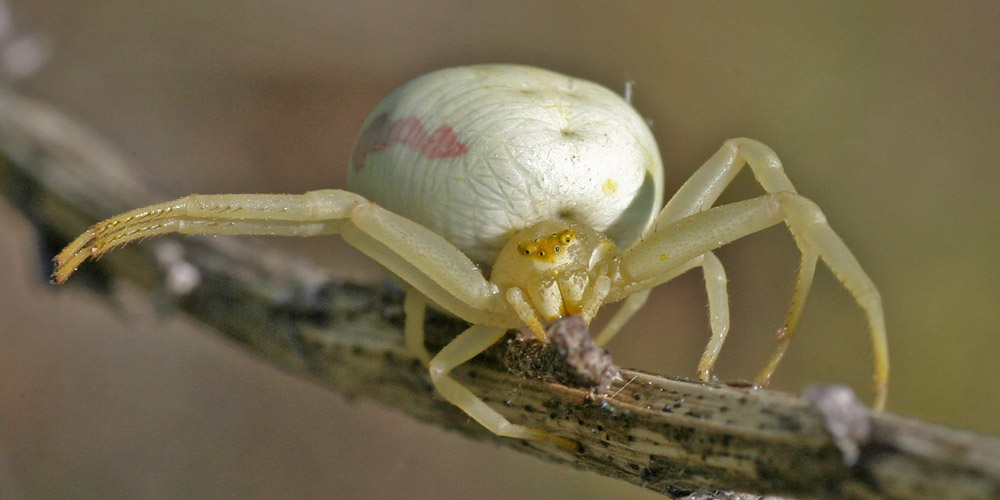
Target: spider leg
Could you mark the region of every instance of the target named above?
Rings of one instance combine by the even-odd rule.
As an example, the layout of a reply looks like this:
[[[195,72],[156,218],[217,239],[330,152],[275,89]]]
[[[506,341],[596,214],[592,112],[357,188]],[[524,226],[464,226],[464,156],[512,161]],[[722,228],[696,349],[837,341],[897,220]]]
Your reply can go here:
[[[424,324],[426,313],[426,299],[416,290],[408,291],[404,300],[404,312],[405,316],[404,333],[404,344],[410,352],[417,356],[424,366],[428,366],[431,358],[425,344],[425,333]]]
[[[620,308],[615,313],[601,331],[594,339],[596,344],[602,346],[611,340],[620,330],[646,303],[651,291],[651,287],[628,295],[624,300]]]
[[[654,223],[668,223],[712,207],[720,195],[747,163],[766,192],[797,192],[785,172],[779,159],[769,147],[752,139],[739,138],[729,140],[711,157],[682,185],[657,216]]]
[[[709,251],[704,255],[668,273],[655,277],[655,282],[627,284],[612,294],[610,301],[619,300],[625,296],[625,303],[595,340],[600,346],[609,341],[617,332],[645,303],[649,293],[648,288],[668,281],[694,267],[702,267],[705,279],[709,305],[709,313],[712,336],[699,363],[698,371],[700,380],[708,380],[730,327],[726,275],[722,263]],[[749,143],[752,151],[748,154],[756,160],[767,155],[761,149],[771,151],[761,144],[745,139],[736,139],[727,142],[700,168],[682,185],[657,216],[650,227],[653,231],[659,224],[666,224],[710,208],[747,162],[740,152],[740,144]],[[754,162],[772,169],[762,173],[762,183],[768,191],[796,191],[774,156],[773,160]],[[781,330],[789,333],[786,337],[790,340],[794,331],[793,327]],[[804,294],[798,302],[800,309],[804,303]],[[796,312],[790,311],[789,316],[799,317]],[[773,361],[771,371],[776,367],[778,361]],[[808,292],[808,285],[799,289]],[[632,292],[641,289],[646,292]]]
[[[711,374],[729,330],[730,326],[729,305],[727,293],[727,278],[721,262],[711,251],[701,255],[702,261],[701,266],[703,271],[706,287],[709,309],[711,337],[699,362],[698,371],[700,380],[705,381],[711,380]]]
[[[356,194],[340,190],[321,190],[298,195],[280,194],[248,194],[194,195],[128,212],[96,224],[64,249],[56,258],[55,282],[64,282],[81,263],[132,241],[167,233],[198,234],[307,236],[340,233],[345,240],[393,272],[439,306],[472,323],[516,327],[516,320],[496,287],[487,281],[472,261],[440,236],[414,222],[381,208]]]
[[[438,352],[430,362],[431,379],[438,392],[448,401],[461,409],[480,424],[497,435],[520,439],[548,439],[565,448],[571,449],[575,446],[573,442],[567,439],[555,436],[543,430],[512,423],[458,382],[448,376],[452,369],[479,354],[498,341],[506,332],[506,328],[477,325],[472,325]]]
[[[796,322],[815,267],[810,261],[821,257],[867,315],[869,331],[875,356],[875,408],[884,408],[889,374],[888,352],[881,300],[875,286],[851,252],[830,226],[819,207],[810,200],[791,192],[779,192],[702,211],[671,223],[657,226],[621,256],[621,276],[628,281],[650,287],[662,282],[662,276],[676,276],[677,270],[690,266],[690,260],[739,238],[784,221],[789,227],[804,255],[804,266],[800,269],[796,299],[792,306],[791,326]]]
[[[654,222],[654,226],[660,223],[668,223],[710,208],[743,167],[749,165],[755,177],[767,193],[797,192],[784,170],[780,160],[770,148],[758,141],[744,138],[730,139],[700,168],[693,174],[669,201]],[[766,385],[794,334],[797,323],[805,304],[815,267],[817,256],[803,251],[794,295],[788,310],[785,323],[779,331],[779,346],[767,366],[756,379],[759,385]],[[790,227],[792,234],[798,239],[795,227]]]
[[[756,179],[768,193],[796,192],[776,154],[769,147],[755,140],[740,138],[727,141],[678,191],[657,217],[652,227],[672,222],[710,208],[743,167],[749,165]],[[788,223],[789,228],[802,252],[795,288],[784,325],[779,331],[779,345],[768,363],[755,380],[758,385],[766,386],[793,337],[809,291],[819,254],[807,248],[797,226]],[[880,327],[881,306],[879,301],[872,301],[867,308],[879,310],[877,314],[873,312],[868,313],[872,339],[875,346],[876,380],[877,407],[884,404],[885,391],[888,381],[888,361],[885,346],[884,326]],[[707,358],[703,356],[699,369],[704,377]],[[863,278],[854,281],[871,283],[862,270],[858,274]],[[844,246],[844,253],[851,254]],[[712,349],[706,348],[706,355]]]
[[[802,257],[797,275],[796,283],[785,324],[778,332],[778,346],[769,361],[756,378],[754,383],[758,386],[766,386],[769,382],[780,361],[784,355],[794,335],[809,290],[811,286],[818,258],[814,252],[803,251]]]
[[[669,280],[695,267],[702,267],[705,279],[712,336],[699,363],[699,378],[706,381],[711,378],[711,372],[730,327],[727,288],[727,280],[724,268],[714,253],[709,251],[693,259],[682,266],[655,277],[655,284],[640,282],[621,290],[617,295],[628,294],[621,307],[595,339],[598,345],[605,345],[620,329],[646,302],[653,286]]]
[[[327,204],[328,215],[311,214],[304,208],[314,205],[309,195],[266,195],[243,194],[239,195],[192,195],[166,202],[132,210],[93,225],[61,251],[55,258],[56,268],[52,279],[62,284],[86,259],[95,259],[115,248],[140,239],[170,233],[195,234],[267,234],[292,236],[331,233],[336,232],[336,227],[358,201],[345,196],[339,204]]]

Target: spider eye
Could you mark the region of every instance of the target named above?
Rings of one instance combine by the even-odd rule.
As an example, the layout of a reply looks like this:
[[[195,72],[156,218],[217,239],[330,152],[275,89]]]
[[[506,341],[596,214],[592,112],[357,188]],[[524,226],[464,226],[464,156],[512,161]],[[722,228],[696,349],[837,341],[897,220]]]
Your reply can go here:
[[[561,252],[562,248],[559,246],[554,246],[553,251],[554,253],[558,253]]]

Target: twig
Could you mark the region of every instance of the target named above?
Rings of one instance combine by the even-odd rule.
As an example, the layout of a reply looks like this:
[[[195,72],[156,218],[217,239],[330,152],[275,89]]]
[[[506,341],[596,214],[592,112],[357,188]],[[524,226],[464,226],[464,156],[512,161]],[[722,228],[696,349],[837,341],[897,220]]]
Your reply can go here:
[[[496,438],[435,395],[424,368],[401,345],[402,313],[400,292],[388,284],[337,283],[326,272],[288,256],[252,247],[236,239],[165,238],[129,247],[84,267],[73,281],[106,292],[109,281],[124,278],[169,299],[179,308],[284,369],[305,374],[341,394],[375,399],[384,405],[477,439],[490,439],[540,457],[615,477],[677,498],[749,498],[733,493],[709,493],[724,490],[818,498],[1000,498],[1000,442],[996,439],[885,414],[873,414],[842,387],[813,389],[805,399],[768,391],[673,379],[626,369],[600,394],[532,377],[530,367],[513,373],[503,347],[458,369],[454,376],[513,421],[546,428],[579,443],[572,452],[545,444]],[[0,92],[0,189],[38,228],[43,242],[58,247],[100,218],[163,198],[136,182],[114,152],[97,137],[48,106]],[[428,321],[429,343],[439,346],[465,326],[457,320],[431,314]],[[598,363],[598,371],[612,373],[611,368]]]

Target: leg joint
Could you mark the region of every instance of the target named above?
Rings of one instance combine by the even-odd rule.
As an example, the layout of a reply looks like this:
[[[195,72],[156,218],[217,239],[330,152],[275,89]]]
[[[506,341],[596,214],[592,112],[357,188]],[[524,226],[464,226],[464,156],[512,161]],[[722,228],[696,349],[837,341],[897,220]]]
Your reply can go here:
[[[784,216],[788,220],[802,227],[813,224],[820,224],[827,225],[828,221],[821,209],[816,203],[809,199],[794,192],[777,192],[766,195],[775,202],[778,209]]]

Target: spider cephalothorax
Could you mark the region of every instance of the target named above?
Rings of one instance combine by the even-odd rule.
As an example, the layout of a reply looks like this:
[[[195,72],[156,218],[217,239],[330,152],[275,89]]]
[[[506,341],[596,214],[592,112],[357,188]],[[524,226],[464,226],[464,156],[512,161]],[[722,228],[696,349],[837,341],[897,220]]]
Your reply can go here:
[[[610,256],[617,254],[616,246],[602,234],[581,223],[566,219],[554,219],[540,222],[515,234],[501,250],[489,280],[506,291],[507,299],[527,326],[540,336],[544,336],[542,321],[551,322],[560,317],[581,314],[588,323],[595,314],[609,291],[610,282],[605,261]]]

